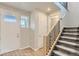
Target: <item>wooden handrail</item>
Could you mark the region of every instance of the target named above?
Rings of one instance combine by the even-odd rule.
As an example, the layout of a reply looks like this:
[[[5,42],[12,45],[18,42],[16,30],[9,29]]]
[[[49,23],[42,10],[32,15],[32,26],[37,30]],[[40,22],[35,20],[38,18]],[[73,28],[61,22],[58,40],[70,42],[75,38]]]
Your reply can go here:
[[[44,35],[44,42],[43,40],[44,44],[44,50],[45,54],[43,55],[49,55],[52,48],[54,48],[55,44],[56,43],[58,39],[57,38],[59,37],[60,29],[60,20],[58,20],[58,21],[50,30],[46,35],[45,37]]]

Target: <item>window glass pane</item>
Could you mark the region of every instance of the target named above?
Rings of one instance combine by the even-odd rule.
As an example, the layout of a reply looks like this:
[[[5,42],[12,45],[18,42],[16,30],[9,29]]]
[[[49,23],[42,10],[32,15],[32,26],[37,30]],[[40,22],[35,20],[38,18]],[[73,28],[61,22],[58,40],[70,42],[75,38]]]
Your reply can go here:
[[[25,20],[21,20],[21,27],[24,28],[25,28]]]
[[[29,17],[27,16],[21,16],[21,27],[24,28],[28,28],[29,26]]]
[[[5,15],[4,17],[4,21],[7,22],[12,22],[10,23],[15,22],[16,22],[16,17],[11,15]]]

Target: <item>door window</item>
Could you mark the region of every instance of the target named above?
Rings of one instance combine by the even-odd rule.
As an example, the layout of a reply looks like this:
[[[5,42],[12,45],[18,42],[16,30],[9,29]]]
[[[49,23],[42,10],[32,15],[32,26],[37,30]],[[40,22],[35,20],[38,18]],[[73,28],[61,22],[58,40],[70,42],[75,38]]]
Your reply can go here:
[[[21,24],[20,22],[21,28],[29,28],[29,17],[27,16],[21,16]]]
[[[16,16],[8,15],[4,15],[4,21],[7,22],[11,23],[16,22]]]

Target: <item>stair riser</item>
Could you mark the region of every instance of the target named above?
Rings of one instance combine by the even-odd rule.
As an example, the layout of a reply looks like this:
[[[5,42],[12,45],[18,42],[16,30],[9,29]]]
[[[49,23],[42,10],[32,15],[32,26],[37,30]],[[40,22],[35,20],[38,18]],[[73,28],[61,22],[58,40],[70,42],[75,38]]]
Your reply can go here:
[[[79,33],[77,32],[70,32],[72,33],[68,32],[64,32],[61,34],[73,34],[74,36],[74,34],[78,35]]]
[[[60,40],[64,40],[70,42],[78,43],[79,45],[79,40],[77,39],[74,40],[74,39],[62,38],[60,38]]]
[[[79,29],[64,29],[64,31],[78,31]]]
[[[72,42],[75,41],[76,43],[77,39],[65,38],[60,37],[59,41],[60,40],[72,41]]]
[[[75,49],[79,48],[79,46],[75,47],[77,46],[69,44],[64,43],[60,43],[59,41],[58,45],[60,45],[71,48]]]
[[[55,48],[59,51],[63,51],[62,52],[72,56],[79,56],[79,54],[73,53],[64,49],[57,47]]]

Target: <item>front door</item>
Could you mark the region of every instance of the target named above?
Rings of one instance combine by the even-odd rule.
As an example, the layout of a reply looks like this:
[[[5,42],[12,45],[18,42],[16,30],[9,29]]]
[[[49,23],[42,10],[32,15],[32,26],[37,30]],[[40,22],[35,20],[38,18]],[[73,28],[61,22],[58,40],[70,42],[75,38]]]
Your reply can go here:
[[[18,18],[14,15],[4,15],[3,13],[1,21],[1,52],[4,52],[2,53],[6,52],[18,49],[19,48],[20,36],[19,38],[20,32],[19,23]]]

